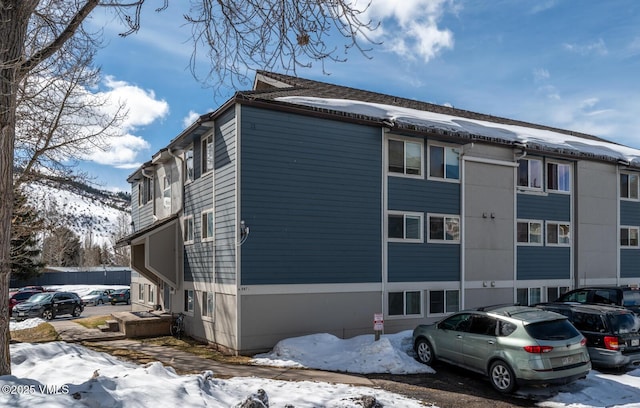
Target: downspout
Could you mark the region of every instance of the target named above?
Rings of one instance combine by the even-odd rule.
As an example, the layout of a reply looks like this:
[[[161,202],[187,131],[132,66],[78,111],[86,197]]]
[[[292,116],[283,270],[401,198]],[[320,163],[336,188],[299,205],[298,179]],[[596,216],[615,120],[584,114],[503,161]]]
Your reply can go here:
[[[526,144],[521,144],[516,146],[522,149],[522,153],[518,156],[514,156],[514,161],[516,165],[514,167],[514,199],[513,203],[514,219],[513,224],[515,227],[513,231],[513,243],[514,247],[513,256],[513,288],[512,299],[517,302],[517,255],[518,251],[517,238],[517,220],[518,216],[517,211],[517,204],[518,172],[519,167],[518,162],[522,159],[527,156],[527,152],[524,149],[526,148]]]
[[[466,168],[465,159],[465,146],[462,146],[460,157],[461,168],[460,169],[460,227],[461,231],[460,252],[460,310],[465,310],[465,297],[466,284],[465,286],[466,273],[465,266],[466,258],[465,254],[466,248],[465,242],[466,242],[465,236],[466,232],[465,213],[465,166]]]

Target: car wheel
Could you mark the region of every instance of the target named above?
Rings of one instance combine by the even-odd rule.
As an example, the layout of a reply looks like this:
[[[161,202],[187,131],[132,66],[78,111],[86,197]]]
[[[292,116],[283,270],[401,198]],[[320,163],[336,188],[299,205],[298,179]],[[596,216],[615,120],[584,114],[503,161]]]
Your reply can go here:
[[[428,365],[432,364],[435,360],[435,354],[433,348],[428,340],[424,339],[419,339],[416,344],[415,348],[417,355],[419,361],[424,364]]]
[[[76,305],[73,310],[72,316],[74,317],[78,317],[80,316],[82,311],[80,307]]]
[[[130,299],[127,299],[126,304],[128,305],[132,304],[131,303]]]
[[[102,299],[99,299],[97,303],[97,305],[102,305],[103,303]]]
[[[51,309],[47,309],[42,312],[42,318],[45,320],[52,320],[54,317],[53,311]]]
[[[504,393],[512,393],[517,387],[515,376],[513,371],[508,364],[501,360],[497,360],[492,363],[489,372],[489,378],[492,385],[497,391]]]

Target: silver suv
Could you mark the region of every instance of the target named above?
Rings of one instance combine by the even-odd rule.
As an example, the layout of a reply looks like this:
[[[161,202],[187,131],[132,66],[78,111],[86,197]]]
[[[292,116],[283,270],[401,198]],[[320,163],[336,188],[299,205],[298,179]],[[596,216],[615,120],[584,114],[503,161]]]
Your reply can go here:
[[[458,312],[432,325],[418,325],[413,332],[413,344],[419,361],[427,365],[439,360],[487,375],[493,387],[500,392],[511,393],[521,384],[562,384],[585,378],[591,368],[591,364],[584,337],[563,315],[531,307],[511,305],[507,306],[494,306]]]

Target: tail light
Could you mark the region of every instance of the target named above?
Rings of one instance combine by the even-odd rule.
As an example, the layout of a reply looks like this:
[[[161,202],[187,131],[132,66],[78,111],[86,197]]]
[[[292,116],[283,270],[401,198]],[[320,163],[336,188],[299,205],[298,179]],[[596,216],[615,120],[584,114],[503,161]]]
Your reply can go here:
[[[619,350],[619,341],[617,337],[611,336],[605,336],[604,339],[605,348],[611,350]]]
[[[529,353],[536,354],[540,354],[549,352],[553,350],[553,346],[541,346],[535,345],[537,346],[524,346],[524,350]]]
[[[580,343],[582,345],[580,346],[585,346],[587,343],[587,339],[583,337]]]

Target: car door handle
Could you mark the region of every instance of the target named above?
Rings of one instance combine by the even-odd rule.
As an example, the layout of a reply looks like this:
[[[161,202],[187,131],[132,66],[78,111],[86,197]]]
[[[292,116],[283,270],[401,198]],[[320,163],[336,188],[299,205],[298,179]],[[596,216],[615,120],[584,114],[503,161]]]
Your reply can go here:
[[[488,340],[487,343],[493,345],[495,344],[495,341],[493,340]]]
[[[456,338],[461,339],[464,337],[461,335],[456,335]]]

